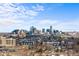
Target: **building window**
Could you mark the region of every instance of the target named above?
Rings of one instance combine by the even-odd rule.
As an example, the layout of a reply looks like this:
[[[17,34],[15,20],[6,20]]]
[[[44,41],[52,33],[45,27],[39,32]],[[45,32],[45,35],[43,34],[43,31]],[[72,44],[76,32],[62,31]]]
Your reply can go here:
[[[13,39],[12,41],[12,46],[13,44]]]
[[[0,44],[2,44],[2,40],[0,40]]]
[[[11,44],[11,40],[6,40],[6,44]]]
[[[79,45],[79,42],[77,42],[77,45]]]

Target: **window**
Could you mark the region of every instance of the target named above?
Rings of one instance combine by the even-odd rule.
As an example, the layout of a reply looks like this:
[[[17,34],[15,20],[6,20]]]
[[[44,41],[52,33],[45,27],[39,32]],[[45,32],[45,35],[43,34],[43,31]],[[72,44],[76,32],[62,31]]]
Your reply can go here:
[[[13,39],[12,41],[12,46],[13,44]]]
[[[0,40],[0,44],[2,44],[2,40]]]
[[[6,40],[6,44],[11,44],[11,40]]]
[[[77,42],[77,45],[79,45],[79,42]]]

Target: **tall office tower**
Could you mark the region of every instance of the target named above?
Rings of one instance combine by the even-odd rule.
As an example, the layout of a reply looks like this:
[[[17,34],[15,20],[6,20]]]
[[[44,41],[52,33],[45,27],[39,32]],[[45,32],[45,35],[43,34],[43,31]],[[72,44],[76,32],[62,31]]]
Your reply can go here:
[[[50,33],[50,29],[45,29],[47,30],[45,31]]]
[[[34,33],[36,29],[33,25],[30,29],[30,32],[33,33]]]
[[[52,34],[52,26],[50,26],[50,34]]]
[[[45,33],[45,29],[43,27],[42,32],[43,33]]]

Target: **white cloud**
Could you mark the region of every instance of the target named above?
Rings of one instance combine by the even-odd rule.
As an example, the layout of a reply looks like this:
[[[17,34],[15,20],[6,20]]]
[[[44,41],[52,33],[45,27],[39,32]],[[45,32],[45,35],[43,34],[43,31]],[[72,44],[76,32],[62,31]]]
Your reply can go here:
[[[17,4],[12,3],[14,4],[10,3],[0,3],[0,26],[5,25],[5,26],[15,24],[15,23],[18,24],[18,23],[22,24],[24,21],[22,20],[26,19],[26,21],[31,21],[28,19],[34,18],[32,17],[38,16],[39,12],[41,12],[41,8],[40,11],[37,11],[32,9],[28,6],[27,5],[25,6],[22,5],[20,4],[21,5]]]
[[[32,6],[33,9],[37,11],[44,11],[44,9],[45,11],[44,6],[37,4],[36,6]]]
[[[19,24],[23,22],[22,20],[18,20],[8,19],[3,19],[1,20],[0,18],[0,26],[8,26],[16,24]]]
[[[38,21],[40,25],[41,23],[43,26],[43,24],[47,25],[45,24],[51,25],[57,23],[57,21],[55,20],[45,19],[47,20],[42,20]]]
[[[18,4],[14,4],[6,3],[7,4],[3,3],[0,3],[0,16],[3,16],[7,17],[5,16],[9,17],[13,17],[17,16],[18,18],[18,16],[23,17],[21,16],[26,16],[30,17],[33,16],[33,17],[38,15],[38,13],[43,10],[43,7],[38,5],[38,6],[35,8],[41,11],[38,11],[34,10],[30,8],[28,7],[30,6],[25,6],[21,5],[19,6]]]
[[[38,14],[38,12],[31,10],[29,10],[25,12],[27,14],[25,15],[33,16],[37,16]]]

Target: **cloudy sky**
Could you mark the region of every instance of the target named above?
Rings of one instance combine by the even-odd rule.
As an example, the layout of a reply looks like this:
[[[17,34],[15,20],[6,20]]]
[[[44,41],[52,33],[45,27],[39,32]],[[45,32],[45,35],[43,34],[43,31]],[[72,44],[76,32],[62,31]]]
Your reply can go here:
[[[30,3],[0,3],[0,32],[9,32],[15,29],[24,29],[29,30],[30,26],[34,26],[38,29],[47,28],[49,28],[50,25],[52,25],[53,29],[57,29],[63,31],[79,31],[79,4],[54,4],[56,3],[46,4],[47,3],[43,4],[45,3],[41,4],[37,3],[38,4]]]

